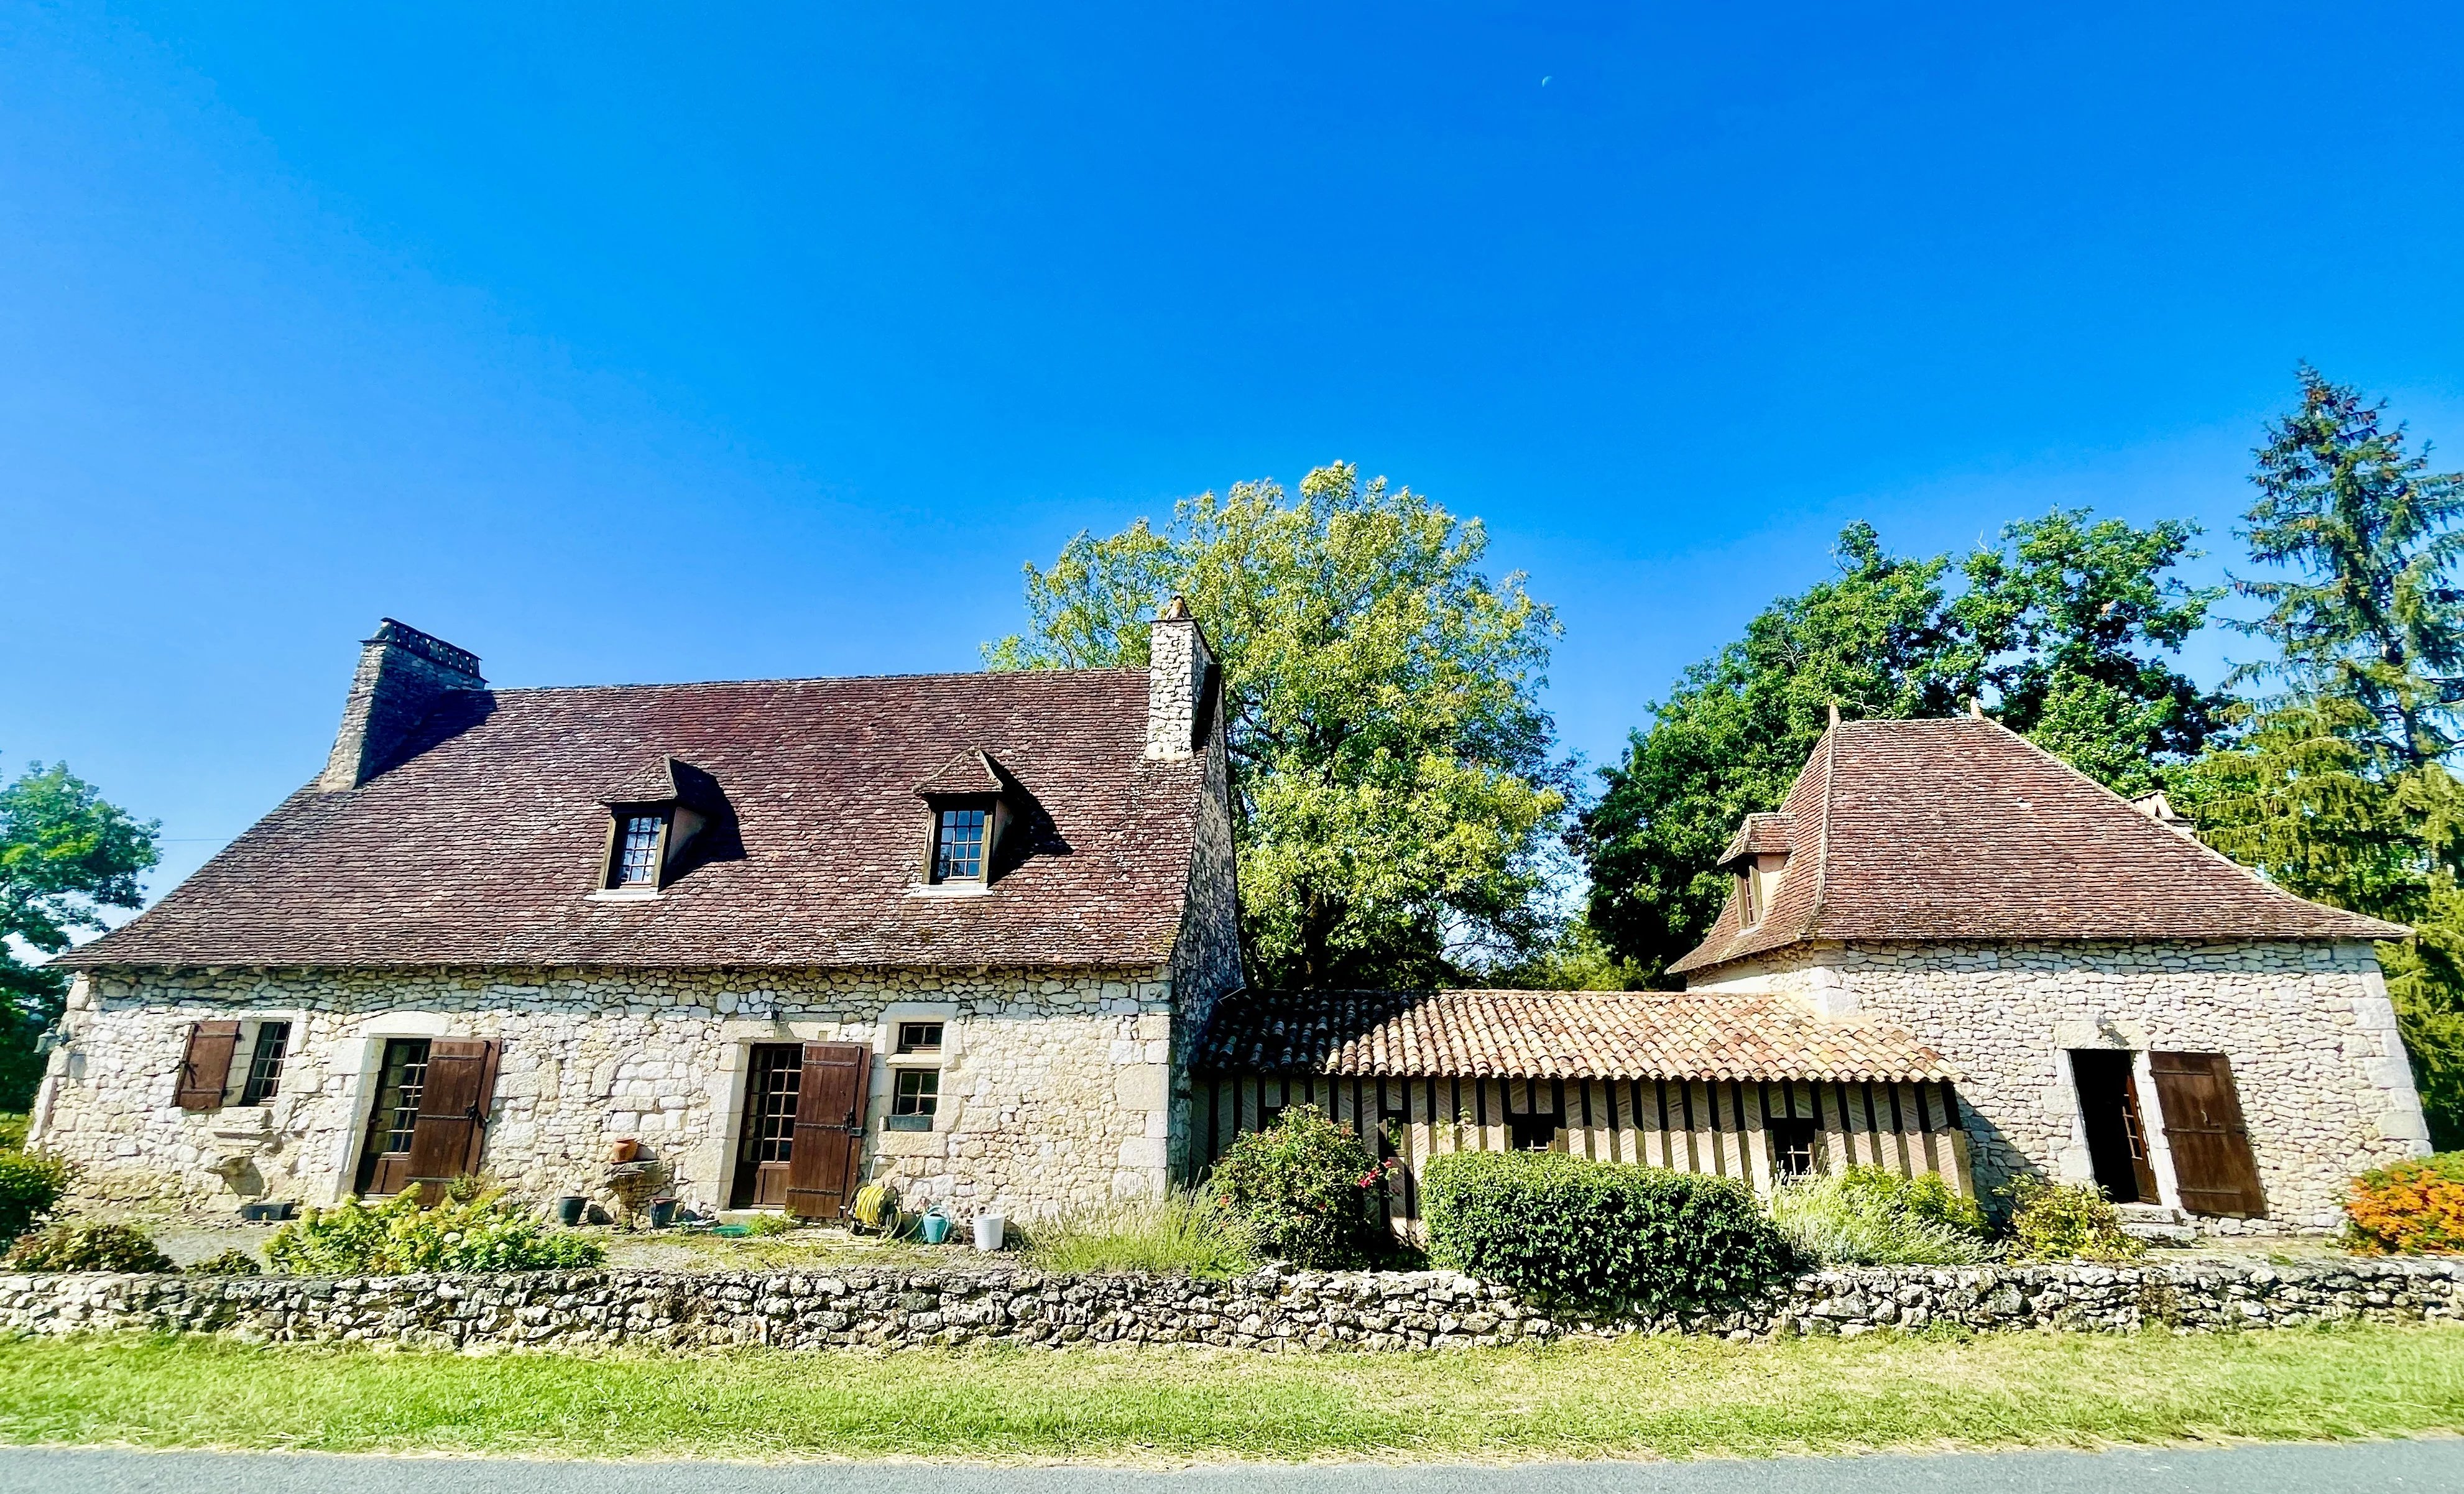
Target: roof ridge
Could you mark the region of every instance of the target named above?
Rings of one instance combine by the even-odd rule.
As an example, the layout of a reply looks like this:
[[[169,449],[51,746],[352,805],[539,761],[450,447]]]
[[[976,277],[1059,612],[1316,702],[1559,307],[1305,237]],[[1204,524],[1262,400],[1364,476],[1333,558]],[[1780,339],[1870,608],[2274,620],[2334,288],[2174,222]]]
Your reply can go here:
[[[1823,735],[1822,747],[1824,757],[1820,817],[1817,831],[1814,895],[1799,938],[1810,938],[1819,930],[1827,890],[1832,805],[1835,786],[1836,729],[1827,729]]]
[[[657,682],[626,682],[570,685],[540,685],[511,687],[488,686],[485,692],[496,695],[626,691],[668,691],[727,686],[764,686],[948,680],[976,680],[1012,677],[1105,676],[1132,676],[1148,674],[1148,669],[1125,667],[1001,670],[991,670],[867,674],[803,676],[768,676]]]

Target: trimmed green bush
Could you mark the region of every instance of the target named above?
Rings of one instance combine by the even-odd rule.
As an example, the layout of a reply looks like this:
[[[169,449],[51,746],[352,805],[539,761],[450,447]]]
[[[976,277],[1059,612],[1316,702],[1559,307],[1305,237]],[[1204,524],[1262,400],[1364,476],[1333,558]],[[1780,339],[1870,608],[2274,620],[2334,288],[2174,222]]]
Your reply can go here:
[[[2013,1204],[2010,1226],[2015,1257],[2027,1261],[2067,1261],[2123,1262],[2138,1259],[2145,1250],[2144,1242],[2123,1231],[2117,1211],[2099,1187],[2092,1184],[2057,1185],[2025,1176],[2015,1181],[2009,1193]]]
[[[201,1276],[253,1276],[262,1274],[263,1267],[254,1256],[247,1250],[232,1247],[185,1267],[184,1274]]]
[[[15,1270],[48,1272],[166,1273],[175,1270],[173,1263],[157,1248],[143,1230],[129,1224],[69,1219],[57,1221],[18,1241],[6,1259],[6,1265]]]
[[[351,1198],[328,1209],[315,1209],[276,1232],[266,1243],[266,1258],[277,1270],[300,1275],[357,1275],[590,1268],[605,1263],[605,1244],[583,1237],[555,1232],[519,1204],[496,1192],[423,1209],[415,1193],[407,1191],[374,1207]]]
[[[1974,1200],[1960,1197],[1935,1174],[1907,1178],[1879,1166],[1855,1165],[1839,1175],[1802,1178],[1777,1189],[1771,1202],[1771,1218],[1805,1256],[1826,1264],[1966,1264],[1981,1261],[1987,1253],[1986,1219]]]
[[[1393,1247],[1392,1238],[1376,1206],[1387,1171],[1354,1132],[1310,1106],[1294,1106],[1285,1110],[1274,1126],[1241,1135],[1215,1166],[1206,1187],[1221,1212],[1243,1226],[1259,1250],[1308,1267],[1353,1266]]]
[[[1176,1191],[1163,1196],[1125,1200],[1095,1208],[1072,1211],[1030,1226],[1027,1256],[1038,1268],[1058,1274],[1125,1271],[1184,1272],[1194,1276],[1221,1279],[1254,1271],[1259,1262],[1244,1225],[1224,1216],[1210,1195]]]
[[[1421,1194],[1433,1262],[1532,1294],[1603,1307],[1625,1307],[1648,1315],[1716,1307],[1752,1296],[1796,1268],[1795,1251],[1761,1212],[1750,1190],[1733,1180],[1550,1153],[1458,1153],[1436,1156],[1423,1171]]]
[[[43,1153],[0,1152],[0,1248],[48,1218],[75,1177],[75,1168],[65,1159]]]
[[[30,1116],[21,1112],[0,1113],[0,1152],[22,1150],[30,1129]]]

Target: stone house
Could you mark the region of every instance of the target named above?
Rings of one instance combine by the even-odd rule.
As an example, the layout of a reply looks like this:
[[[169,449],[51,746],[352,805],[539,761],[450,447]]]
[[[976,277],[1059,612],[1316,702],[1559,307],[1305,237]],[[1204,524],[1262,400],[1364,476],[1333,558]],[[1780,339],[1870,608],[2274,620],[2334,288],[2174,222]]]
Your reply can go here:
[[[472,654],[389,619],[366,641],[325,770],[143,915],[73,953],[69,1013],[35,1104],[33,1141],[80,1161],[99,1195],[174,1197],[194,1206],[381,1195],[480,1172],[539,1194],[603,1193],[621,1142],[637,1144],[658,1185],[689,1202],[835,1217],[864,1179],[892,1178],[909,1199],[1032,1215],[1161,1187],[1190,1165],[1194,1112],[1186,1058],[1216,1000],[1241,985],[1226,755],[1217,721],[1217,674],[1199,628],[1177,603],[1153,625],[1152,669],[492,691]]]
[[[2019,1175],[2101,1183],[2115,1199],[2224,1232],[2334,1228],[2346,1181],[2362,1168],[2427,1152],[2428,1135],[2373,946],[2408,930],[2296,898],[2197,843],[2158,794],[2134,805],[1996,723],[1973,716],[1948,720],[1840,722],[1825,733],[1778,813],[1749,816],[1722,855],[1731,892],[1709,936],[1672,967],[1695,993],[1781,999],[1816,1020],[1881,1022],[1910,1034],[1963,1073],[1957,1091],[1979,1188],[1990,1193]]]

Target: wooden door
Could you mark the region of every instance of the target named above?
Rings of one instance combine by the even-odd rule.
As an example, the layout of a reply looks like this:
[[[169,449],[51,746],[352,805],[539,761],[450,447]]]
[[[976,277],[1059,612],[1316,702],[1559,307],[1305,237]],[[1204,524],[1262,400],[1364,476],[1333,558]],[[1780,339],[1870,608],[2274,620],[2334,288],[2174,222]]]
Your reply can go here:
[[[356,1185],[358,1194],[370,1197],[385,1197],[400,1192],[407,1183],[409,1156],[429,1063],[429,1042],[424,1039],[394,1039],[386,1044],[367,1123]]]
[[[2189,1213],[2210,1216],[2258,1218],[2266,1214],[2263,1191],[2227,1057],[2211,1053],[2151,1052],[2151,1068],[2183,1206]]]
[[[809,1043],[803,1045],[785,1205],[788,1214],[806,1219],[836,1219],[844,1215],[859,1183],[865,1111],[872,1055],[869,1044]]]
[[[734,1208],[781,1208],[786,1204],[796,1127],[802,1090],[802,1044],[757,1044],[751,1050],[736,1168],[729,1205]]]
[[[2133,1081],[2134,1054],[2122,1049],[2080,1049],[2069,1054],[2095,1178],[2115,1202],[2156,1202],[2160,1196],[2149,1156]]]
[[[185,1111],[211,1111],[222,1107],[241,1024],[235,1020],[193,1022],[189,1029],[176,1088],[175,1102]]]
[[[407,1180],[429,1186],[431,1196],[446,1182],[478,1173],[496,1077],[498,1045],[494,1041],[437,1039],[430,1043],[424,1084],[417,1107],[406,1172]]]

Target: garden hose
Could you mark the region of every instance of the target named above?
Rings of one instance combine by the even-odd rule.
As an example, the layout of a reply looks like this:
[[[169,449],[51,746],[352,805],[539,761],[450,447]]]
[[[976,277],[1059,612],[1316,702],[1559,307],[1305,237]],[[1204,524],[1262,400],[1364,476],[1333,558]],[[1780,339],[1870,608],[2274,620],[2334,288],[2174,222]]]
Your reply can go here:
[[[856,1222],[867,1228],[887,1232],[889,1225],[896,1217],[896,1193],[887,1181],[875,1181],[863,1187],[856,1195],[851,1212]]]

